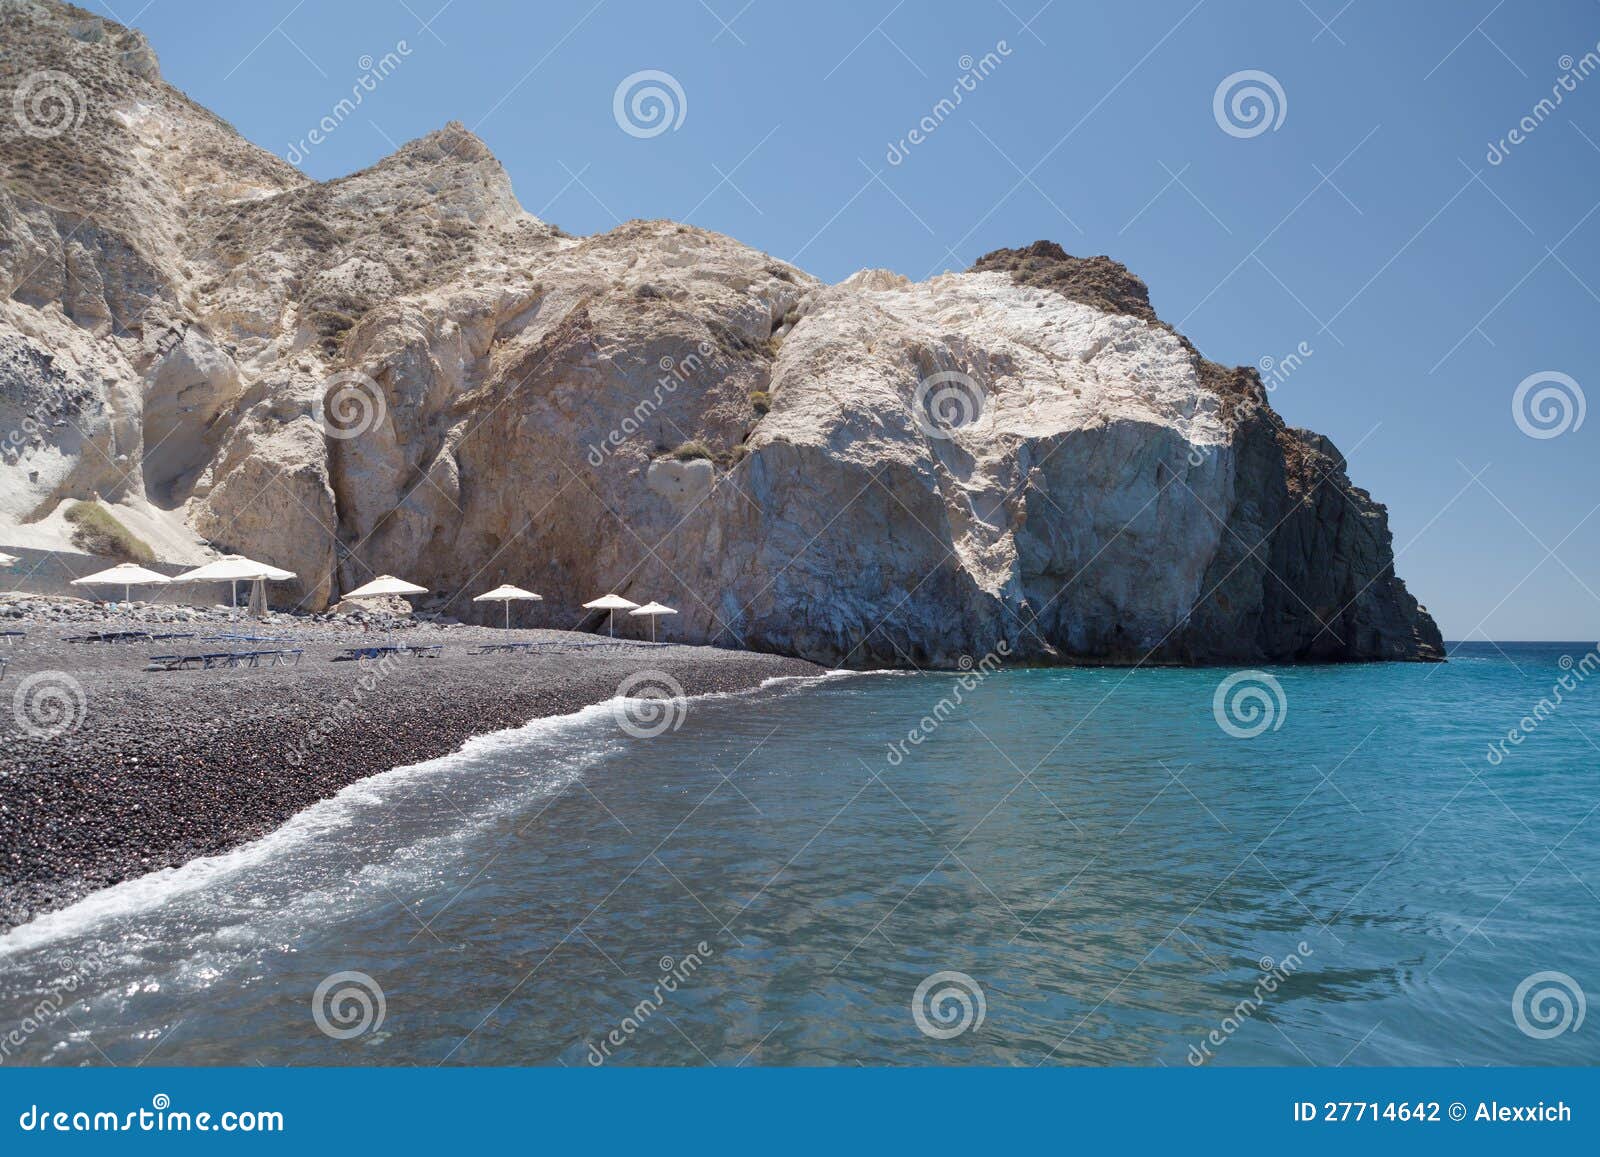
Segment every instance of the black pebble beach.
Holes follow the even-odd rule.
[[[603,642],[605,637],[544,630],[505,630],[445,623],[409,622],[385,636],[378,624],[276,615],[265,625],[215,612],[153,606],[112,613],[68,600],[0,599],[0,630],[26,631],[26,638],[0,643],[6,665],[0,695],[0,931],[126,879],[227,850],[270,832],[301,810],[366,776],[448,754],[473,736],[567,713],[613,697],[624,678],[638,671],[663,671],[689,695],[752,689],[771,677],[820,675],[817,665],[784,657],[695,646],[470,654],[482,642]],[[146,672],[150,654],[273,647],[281,644],[201,641],[223,631],[289,637],[304,653],[298,665]],[[65,734],[42,736],[24,730],[27,705],[17,701],[30,674],[60,671],[82,688],[76,726]],[[347,648],[385,643],[444,646],[439,657],[399,656],[382,664],[332,661]],[[73,634],[130,629],[195,633],[196,639],[134,643],[66,642]],[[33,681],[35,695],[47,689],[43,678]]]

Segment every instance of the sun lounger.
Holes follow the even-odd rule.
[[[410,655],[418,657],[435,658],[442,656],[443,644],[420,645],[386,644],[385,645],[359,646],[347,648],[343,654],[334,657],[333,661],[356,661],[373,660],[392,655]]]
[[[193,638],[194,632],[168,632],[153,634],[146,630],[128,630],[126,631],[103,631],[80,635],[66,637],[64,641],[78,643],[98,643],[129,644]]]
[[[560,654],[581,651],[606,651],[639,648],[666,647],[676,645],[668,642],[604,638],[588,640],[556,640],[505,642],[484,642],[477,645],[469,654],[521,653]]]
[[[260,667],[264,659],[267,666],[288,665],[298,665],[303,655],[303,649],[280,649],[237,652],[218,652],[184,655],[161,655],[149,656],[146,671],[172,671],[188,669],[197,666],[203,670],[240,667]]]
[[[396,648],[384,646],[373,646],[361,647],[349,647],[340,655],[334,657],[333,661],[360,661],[376,659],[395,652]]]

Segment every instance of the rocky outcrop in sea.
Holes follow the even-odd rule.
[[[152,543],[244,552],[302,576],[282,597],[318,611],[376,573],[399,574],[444,594],[450,614],[473,615],[470,595],[507,579],[542,592],[551,623],[577,622],[580,602],[608,590],[678,606],[666,636],[791,654],[838,666],[959,666],[1005,644],[1021,662],[1204,663],[1440,658],[1440,632],[1395,574],[1385,509],[1352,482],[1329,441],[1281,422],[1256,371],[1211,363],[1153,313],[1145,285],[1109,257],[1074,258],[1050,242],[988,254],[968,270],[919,281],[868,269],[833,285],[725,236],[670,221],[633,221],[598,236],[573,237],[523,211],[500,164],[477,137],[453,123],[353,176],[316,184],[165,84],[144,38],[85,11],[45,1],[5,6],[0,105],[26,110],[43,84],[59,98],[0,124],[0,426],[27,432],[0,457],[0,526],[50,528],[73,500],[93,497]]]

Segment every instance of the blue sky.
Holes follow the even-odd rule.
[[[1529,437],[1513,418],[1513,395],[1530,374],[1568,374],[1564,395],[1600,388],[1600,73],[1574,80],[1574,62],[1600,49],[1600,4],[1585,0],[1519,6],[1488,0],[1395,4],[1369,0],[1088,4],[1018,0],[778,4],[775,0],[594,0],[540,6],[468,0],[382,0],[331,5],[275,0],[240,7],[175,0],[95,6],[148,33],[168,79],[262,145],[284,156],[352,89],[369,59],[406,48],[399,65],[300,165],[316,179],[345,175],[454,118],[476,131],[505,163],[525,208],[577,234],[605,230],[630,217],[673,217],[727,233],[834,281],[862,267],[885,266],[915,277],[966,266],[987,250],[1050,237],[1075,254],[1110,253],[1148,281],[1156,308],[1215,360],[1247,364],[1312,350],[1273,395],[1286,419],[1330,435],[1349,457],[1352,477],[1389,506],[1401,573],[1451,638],[1580,639],[1600,635],[1600,496],[1591,482],[1600,415],[1554,437]],[[652,136],[630,135],[613,118],[613,96],[623,78],[646,69],[669,73],[683,93],[681,124]],[[1224,79],[1248,69],[1269,74],[1283,95],[1271,129],[1217,118],[1213,99]],[[946,116],[933,108],[988,53],[996,61]],[[938,125],[893,165],[886,154],[929,114]],[[1488,149],[1531,115],[1536,126],[1491,165]],[[1567,75],[1560,106],[1534,112]]]

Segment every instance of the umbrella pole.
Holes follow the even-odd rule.
[[[505,614],[505,629],[509,630],[509,600],[503,600],[503,606]]]

